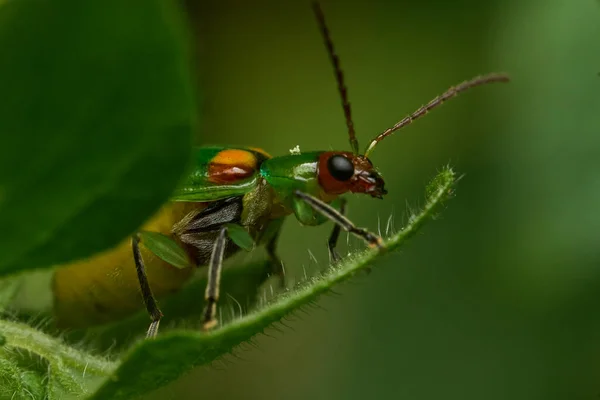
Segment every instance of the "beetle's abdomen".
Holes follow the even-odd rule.
[[[81,327],[99,324],[126,316],[143,308],[143,301],[140,292],[131,246],[131,239],[127,238],[114,248],[87,259],[69,264],[56,270],[53,282],[54,306],[58,326],[65,327]],[[142,245],[140,249],[143,257],[150,285],[156,297],[178,291],[194,273],[195,268],[178,269],[160,259]],[[169,235],[173,226],[186,215],[196,209],[206,208],[206,203],[173,202],[166,205],[141,228],[145,230],[154,231]]]

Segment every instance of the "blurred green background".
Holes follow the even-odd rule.
[[[423,200],[423,187],[440,166],[450,162],[465,176],[440,219],[430,224],[400,252],[384,258],[368,277],[360,277],[338,289],[342,296],[329,296],[318,302],[325,310],[311,310],[285,322],[290,327],[255,338],[256,347],[248,346],[210,367],[201,368],[156,393],[152,398],[360,399],[364,398],[433,399],[597,399],[600,394],[600,211],[600,76],[600,3],[590,0],[552,0],[438,1],[408,0],[400,1],[322,1],[322,5],[345,73],[361,147],[373,136],[448,87],[482,72],[507,71],[514,82],[474,89],[382,143],[371,158],[386,178],[389,194],[384,201],[351,196],[349,216],[360,225],[375,229],[393,213],[396,228],[401,227],[408,206]],[[202,142],[260,146],[277,156],[298,145],[303,150],[348,148],[345,126],[331,68],[308,1],[229,1],[189,2],[187,8],[195,35],[202,103]],[[290,218],[284,229],[280,251],[289,274],[301,280],[304,270],[311,274],[327,265],[325,241],[331,227],[303,228]],[[350,239],[350,248],[362,248],[362,244]],[[312,261],[308,249],[314,253],[319,263]]]

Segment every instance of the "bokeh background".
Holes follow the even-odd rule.
[[[224,360],[197,370],[151,396],[155,399],[364,399],[598,399],[600,389],[600,161],[600,3],[590,0],[321,1],[345,73],[360,141],[364,147],[373,136],[452,85],[483,72],[508,71],[514,82],[478,88],[456,99],[382,143],[371,157],[387,180],[389,194],[383,201],[357,196],[350,198],[349,215],[356,223],[374,230],[393,213],[395,228],[401,228],[407,208],[423,202],[424,186],[442,165],[450,163],[465,176],[440,219],[427,225],[406,247],[380,261],[369,276],[361,276],[336,290],[342,295],[321,298],[320,309],[291,318],[281,332],[273,330]],[[188,1],[186,8],[192,27],[202,105],[202,133],[197,142],[259,146],[277,156],[298,145],[303,150],[348,149],[347,135],[333,74],[308,1]],[[285,225],[280,250],[292,282],[327,266],[325,242],[331,227],[302,228],[291,218]],[[350,239],[350,249],[363,245]]]

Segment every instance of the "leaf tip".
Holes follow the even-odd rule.
[[[455,171],[453,169],[450,165],[446,165],[431,181],[426,188],[426,196],[428,203],[439,197],[441,201],[447,200],[449,198],[454,194],[452,189],[457,180]]]

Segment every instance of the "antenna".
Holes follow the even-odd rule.
[[[510,80],[508,75],[500,73],[494,73],[486,75],[479,76],[450,88],[444,93],[442,95],[438,96],[425,105],[421,107],[411,114],[407,116],[392,127],[385,130],[374,139],[371,142],[367,148],[364,155],[366,158],[370,152],[371,153],[375,146],[386,137],[390,135],[394,132],[410,124],[419,118],[424,116],[433,109],[441,105],[446,101],[456,96],[460,93],[474,87],[491,83],[502,82],[507,82]]]
[[[352,151],[357,155],[359,151],[359,147],[351,114],[351,107],[348,98],[347,87],[345,86],[343,73],[341,69],[339,59],[335,52],[334,46],[330,36],[330,33],[325,21],[325,17],[319,3],[314,1],[312,4],[315,15],[321,32],[331,61],[334,68],[335,75],[338,86],[338,90],[340,94],[347,127],[348,129],[349,139]]]

